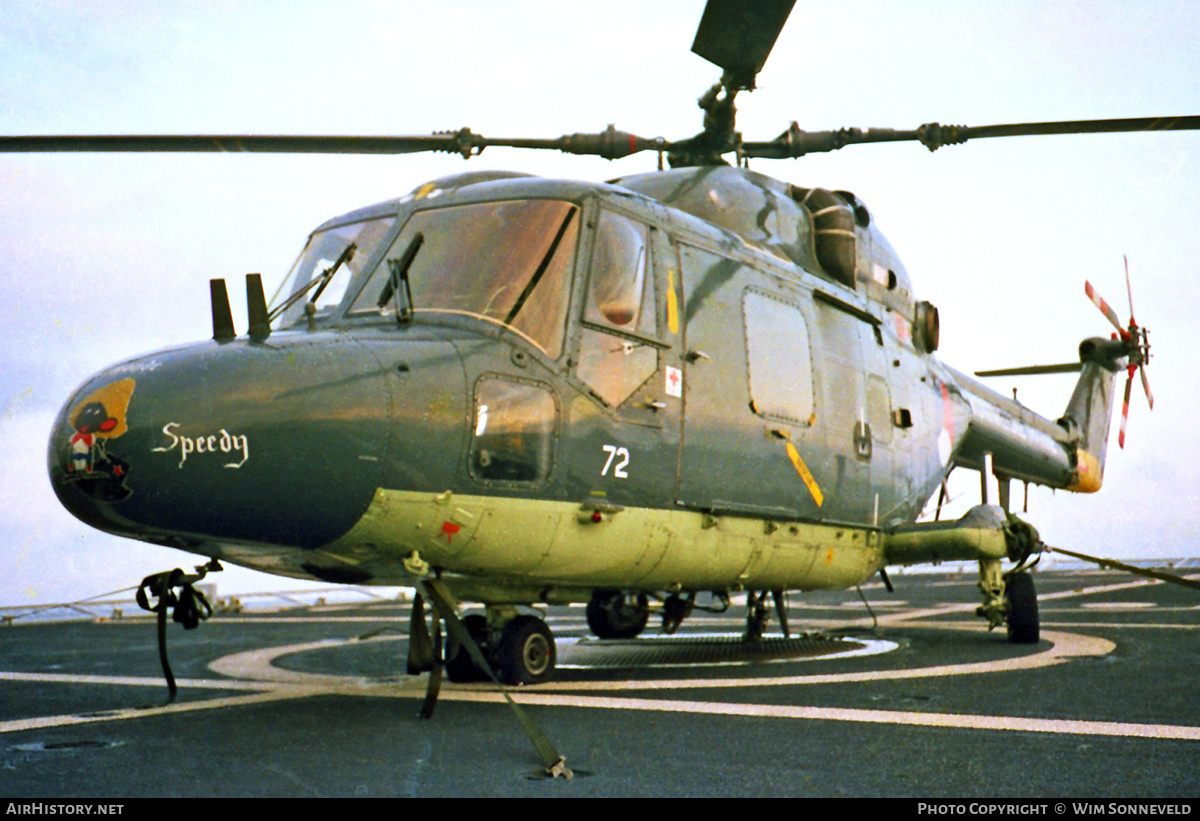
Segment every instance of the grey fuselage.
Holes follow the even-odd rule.
[[[1065,488],[1078,482],[1078,437],[945,368],[936,358],[936,310],[913,299],[909,278],[861,203],[849,193],[799,189],[738,168],[710,167],[642,175],[603,185],[482,172],[434,181],[405,197],[332,220],[316,230],[283,292],[310,289],[282,310],[269,337],[215,340],[151,354],[113,367],[89,380],[64,406],[50,439],[49,468],[57,494],[72,514],[102,530],[282,574],[340,582],[400,584],[433,569],[459,579],[462,596],[490,602],[577,597],[596,587],[642,590],[808,589],[854,585],[889,562],[886,535],[911,524],[952,467],[995,454],[997,473]]]

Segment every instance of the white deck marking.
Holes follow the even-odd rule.
[[[1186,726],[1030,718],[988,715],[893,711],[775,705],[558,695],[533,691],[530,687],[510,694],[522,705],[562,706],[774,718],[838,721],[932,727],[1179,740],[1200,741],[1200,727]],[[459,692],[443,693],[442,697],[458,701],[501,702],[500,694],[478,691],[473,693]]]
[[[806,685],[987,674],[1054,666],[1077,658],[1105,656],[1116,648],[1108,639],[1044,629],[1052,625],[1043,624],[1042,636],[1051,646],[1034,653],[995,661],[847,673],[741,678],[698,678],[637,681],[554,682],[509,691],[521,704],[806,720],[839,721],[929,727],[1195,741],[1200,741],[1200,727],[1189,726],[909,711],[896,711],[606,696],[605,691],[733,690],[754,687],[801,687]],[[424,696],[425,676],[400,676],[384,679],[298,672],[277,667],[273,662],[283,656],[371,641],[399,641],[403,637],[379,636],[368,639],[327,640],[265,648],[224,656],[208,666],[223,678],[178,680],[179,689],[198,688],[251,691],[244,695],[224,696],[140,709],[123,709],[87,714],[36,717],[0,722],[0,734],[47,728],[226,708],[325,695],[420,698]],[[159,678],[0,672],[0,681],[163,687]],[[880,614],[879,624],[898,624],[974,610],[972,605],[955,603],[906,612]],[[500,703],[504,696],[485,685],[445,685],[439,698],[450,701]],[[1125,590],[1159,582],[1137,581],[1068,590],[1039,597],[1044,601]],[[1091,627],[1145,629],[1197,629],[1191,624],[1096,624],[1066,623],[1053,626],[1071,630]],[[964,630],[964,622],[921,620],[922,628]],[[843,620],[835,623],[843,627],[852,625]]]
[[[271,690],[240,696],[232,696],[198,701],[178,702],[157,707],[137,708],[126,708],[89,714],[81,714],[37,717],[0,722],[0,734],[39,729],[133,719],[270,702],[312,696],[312,692],[306,689],[275,688]],[[162,682],[158,680],[147,680],[142,684],[152,684],[162,687]]]

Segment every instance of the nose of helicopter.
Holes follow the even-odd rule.
[[[82,521],[110,533],[184,547],[201,543],[260,543],[308,548],[326,544],[346,532],[363,513],[380,483],[389,443],[390,387],[381,363],[365,346],[348,339],[307,336],[299,341],[207,343],[161,352],[113,367],[86,382],[61,410],[50,437],[48,457],[51,482],[62,504]]]

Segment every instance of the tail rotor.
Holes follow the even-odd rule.
[[[1125,344],[1128,360],[1119,437],[1119,447],[1124,448],[1128,420],[1130,399],[1135,372],[1138,373],[1150,408],[1153,409],[1154,401],[1153,394],[1150,388],[1145,367],[1150,358],[1150,345],[1148,339],[1148,330],[1138,325],[1134,317],[1128,261],[1125,256],[1125,271],[1130,310],[1130,318],[1127,326],[1122,326],[1117,314],[1112,308],[1096,291],[1090,282],[1085,281],[1085,293],[1116,329],[1118,333],[1113,335],[1113,339],[1118,339]]]

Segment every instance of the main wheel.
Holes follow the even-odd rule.
[[[602,639],[627,639],[637,637],[646,626],[649,616],[648,600],[645,594],[640,594],[634,602],[629,601],[623,592],[612,590],[599,590],[594,592],[586,608],[586,616],[589,627],[596,636]]]
[[[1006,597],[1008,605],[1007,628],[1009,641],[1013,643],[1030,644],[1037,643],[1040,638],[1040,629],[1037,596],[1032,575],[1026,572],[1019,572],[1009,576],[1006,581]]]
[[[446,673],[450,681],[458,683],[464,683],[484,680],[486,675],[476,664],[465,646],[460,645],[457,652],[452,658],[448,658],[445,665]],[[487,624],[486,617],[479,614],[471,614],[464,617],[462,621],[471,637],[486,655]]]
[[[552,676],[556,659],[556,650],[551,631],[543,620],[535,616],[523,615],[513,619],[505,626],[499,646],[495,648],[493,659],[497,674],[502,682],[510,685],[533,684],[544,682]]]

